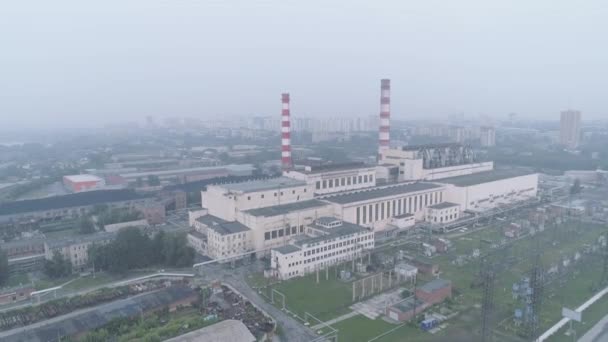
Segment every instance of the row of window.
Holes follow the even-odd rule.
[[[350,245],[357,243],[359,243],[365,240],[369,240],[373,239],[372,234],[365,236],[350,240],[336,243],[334,244],[321,247],[307,251],[304,252],[304,256],[314,255],[314,254],[323,252],[337,248]]]
[[[317,190],[337,187],[341,187],[348,186],[356,184],[373,183],[373,175],[360,175],[358,176],[351,176],[317,181],[315,186]]]
[[[437,223],[438,222],[442,223],[445,222],[449,222],[458,218],[458,215],[456,214],[449,214],[451,215],[447,215],[439,217],[440,218],[436,217],[433,218],[433,222]],[[429,218],[430,220],[430,217]]]
[[[267,232],[264,233],[264,239],[265,241],[278,238],[285,236],[294,235],[298,234],[298,227],[296,226],[291,226],[293,227],[288,227],[281,229],[271,231]],[[304,233],[304,226],[300,224],[299,228],[299,232],[300,234]]]
[[[260,198],[263,199],[265,198],[265,194],[260,194]],[[274,192],[274,197],[278,197],[279,195],[277,192]],[[304,188],[302,192],[305,193],[307,192],[307,188]],[[280,192],[280,196],[283,196],[285,192],[281,191]],[[292,194],[296,195],[296,190],[292,190]],[[251,200],[251,196],[247,196],[247,200]]]
[[[225,241],[225,239],[228,241],[237,239],[241,239],[245,238],[246,233],[241,233],[233,234],[226,236],[220,235],[219,233],[217,234],[211,234],[211,240],[221,241]]]
[[[417,212],[427,206],[442,202],[442,192],[433,192],[424,194],[396,199],[368,205],[360,206],[356,208],[356,224],[365,224],[379,221],[407,213],[409,214]]]
[[[344,249],[335,251],[322,255],[314,257],[307,259],[304,260],[304,264],[310,263],[321,260],[336,256],[350,252],[353,252],[360,249],[360,247],[356,246],[352,246],[354,247],[349,247]],[[366,242],[368,243],[363,243],[359,246],[363,246],[365,248],[371,248],[372,246],[372,242]]]

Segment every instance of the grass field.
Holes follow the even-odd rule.
[[[339,316],[350,311],[348,308],[352,303],[352,292],[350,283],[345,283],[335,278],[335,270],[332,268],[329,273],[329,280],[326,280],[326,275],[323,271],[319,273],[319,283],[316,282],[316,278],[315,274],[275,284],[272,288],[286,295],[286,306],[300,316],[303,317],[306,311],[314,315],[319,319],[325,321]],[[281,306],[281,297],[275,294],[275,302],[277,306]],[[265,294],[270,298],[270,292],[267,288]]]

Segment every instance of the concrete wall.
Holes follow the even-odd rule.
[[[481,211],[491,209],[497,207],[499,203],[507,204],[516,202],[535,197],[538,190],[538,174],[531,174],[522,176],[494,181],[475,185],[458,187],[460,186],[449,185],[446,193],[445,200],[454,203],[460,204],[462,210],[470,210]]]

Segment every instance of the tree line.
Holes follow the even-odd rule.
[[[123,273],[129,270],[157,265],[163,265],[173,267],[182,267],[191,266],[194,260],[195,252],[193,248],[187,245],[186,235],[182,234],[167,234],[162,231],[158,233],[151,238],[147,235],[136,228],[125,228],[119,232],[113,241],[104,245],[94,245],[90,247],[88,251],[89,257],[89,263],[97,270],[103,270],[115,273]]]

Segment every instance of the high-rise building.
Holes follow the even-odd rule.
[[[568,148],[573,149],[577,148],[580,141],[581,111],[571,110],[561,111],[560,126],[560,144]]]
[[[492,127],[487,126],[483,126],[480,130],[480,142],[481,146],[486,147],[490,147],[495,146],[496,141],[495,136],[495,129]]]

